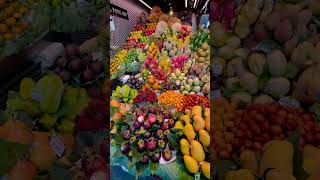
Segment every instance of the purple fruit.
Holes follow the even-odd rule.
[[[172,159],[172,155],[173,155],[171,150],[169,149],[167,149],[162,152],[162,156],[166,161],[170,161]]]
[[[162,124],[164,120],[164,117],[162,115],[158,115],[157,118],[157,124]]]
[[[141,124],[137,121],[135,121],[133,125],[133,126],[137,131],[141,126]]]
[[[170,113],[165,113],[164,116],[165,119],[171,119],[172,117]]]
[[[155,108],[151,107],[149,110],[149,113],[156,114],[156,112]]]
[[[143,152],[145,149],[146,148],[145,145],[146,144],[144,140],[140,139],[137,144],[137,149],[139,152]]]
[[[133,135],[130,139],[130,144],[132,144],[136,141],[136,137],[134,136]]]
[[[147,121],[145,121],[143,125],[143,126],[145,130],[149,130],[151,127],[151,123]]]
[[[131,138],[131,134],[130,130],[126,130],[125,132],[124,130],[123,137],[125,140],[129,140]]]
[[[162,139],[158,141],[158,146],[162,149],[164,149],[165,148],[167,143],[166,142],[166,141]]]
[[[127,144],[122,144],[121,147],[121,152],[125,154],[126,154],[130,151],[130,147],[129,143],[125,143]]]
[[[175,124],[175,121],[173,119],[169,119],[168,122],[169,128],[173,128]]]
[[[142,158],[141,163],[144,163],[145,164],[149,162],[149,157],[146,153],[143,157],[143,160]]]
[[[143,106],[139,108],[142,110],[140,111],[145,112],[145,107]]]
[[[146,145],[147,143],[147,149],[150,151],[152,151],[156,149],[158,143],[156,139],[153,137],[152,137],[147,141]]]
[[[169,129],[169,125],[168,121],[164,121],[164,122],[161,127],[161,129],[165,131],[165,130]]]
[[[157,153],[152,155],[151,157],[151,161],[154,163],[159,162],[160,157],[160,153],[159,152]]]
[[[165,136],[163,134],[163,130],[162,129],[158,129],[154,134],[154,135],[157,139],[161,139]]]
[[[93,72],[91,70],[87,69],[81,74],[81,79],[83,82],[87,82],[92,80],[94,76]]]
[[[146,138],[146,139],[150,137],[151,135],[151,133],[147,131],[147,132],[144,133],[144,138]]]

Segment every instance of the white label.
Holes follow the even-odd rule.
[[[59,158],[61,157],[65,150],[65,146],[62,142],[60,137],[54,136],[53,136],[50,141],[50,145],[51,147]]]
[[[212,68],[213,74],[217,74],[218,75],[222,74],[223,66],[221,65],[213,65]]]
[[[217,99],[221,98],[221,94],[220,90],[214,90],[216,91],[212,91],[211,94],[212,99]]]
[[[295,108],[299,108],[300,106],[299,102],[297,100],[288,98],[289,97],[283,97],[279,99],[279,104],[290,107]]]
[[[33,90],[32,93],[32,100],[34,100],[38,102],[42,101],[41,100],[41,95],[39,91],[37,90]]]
[[[195,174],[195,180],[200,180],[200,173],[199,172]]]

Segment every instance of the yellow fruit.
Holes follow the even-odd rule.
[[[309,174],[314,174],[318,172],[320,172],[320,165],[319,167],[320,162],[319,162],[315,159],[309,157],[305,157],[303,161],[303,167],[305,171]]]
[[[191,120],[190,119],[190,115],[186,114],[188,115],[184,115],[179,118],[184,121],[187,126],[188,123],[189,125]]]
[[[273,169],[269,171],[266,175],[266,180],[296,180],[296,179],[292,174],[287,172],[283,172],[277,169]]]
[[[0,33],[4,33],[8,31],[8,26],[5,24],[0,24]]]
[[[181,121],[177,121],[175,124],[174,128],[177,129],[181,129],[182,130],[183,129],[183,125],[182,125]]]
[[[185,139],[184,138],[180,140],[180,148],[183,155],[190,155],[190,146],[189,142]]]
[[[202,146],[198,141],[194,140],[192,140],[191,143],[191,156],[197,160],[199,162],[201,162],[205,160],[205,154]]]
[[[192,125],[191,124],[187,124],[183,129],[184,134],[187,138],[189,142],[193,140],[194,140],[194,139],[196,135]]]
[[[56,156],[52,148],[48,145],[46,146],[41,146],[34,148],[33,149],[30,156],[30,161],[38,168],[36,169],[43,170],[48,170],[56,159]]]
[[[33,164],[27,161],[26,161],[21,160],[17,161],[13,168],[10,171],[7,178],[9,180],[34,180],[36,177],[37,173],[36,169]]]
[[[210,119],[210,108],[205,107],[207,108],[205,108],[205,114],[204,112],[205,117],[209,117]]]
[[[120,113],[123,115],[125,115],[127,111],[126,104],[125,103],[121,103],[120,106]]]
[[[9,132],[7,138],[8,141],[13,142],[24,144],[28,144],[28,145],[32,143],[33,141],[33,136],[32,134],[26,127],[22,122],[18,122],[16,121],[14,122],[10,120],[11,122],[6,121],[9,123],[4,125],[5,129],[8,125],[9,129]]]
[[[208,132],[204,130],[200,130],[199,133],[199,137],[201,138],[199,138],[201,143],[202,143],[204,147],[209,147],[210,145],[210,136]]]
[[[320,149],[315,147],[311,145],[306,145],[303,150],[303,156],[305,157],[309,157],[316,160],[320,162]]]
[[[240,160],[241,162],[242,168],[251,170],[253,173],[257,172],[258,168],[258,166],[257,162],[256,155],[253,151],[246,150],[242,152],[240,156]]]
[[[43,132],[36,131],[34,132],[33,133],[33,144],[36,144],[40,146],[49,145],[49,138],[47,133]]]
[[[278,169],[283,172],[292,173],[293,171],[293,147],[290,143],[286,141],[276,140],[272,140],[265,144],[264,147],[263,151],[264,151],[260,166],[260,176],[261,174],[262,176],[266,169],[270,168],[274,168]]]
[[[6,18],[5,23],[9,26],[14,26],[16,23],[16,19],[12,17],[7,19]]]
[[[233,171],[229,171],[226,175],[226,176],[225,180],[255,180],[255,179],[254,175],[249,171],[251,170],[245,169],[239,169],[241,170]]]
[[[194,128],[197,132],[204,129],[205,127],[205,123],[204,119],[200,116],[198,115],[194,115],[193,118],[194,122],[193,120],[193,126]]]
[[[192,106],[191,114],[192,116],[197,115],[202,116],[202,107],[200,106],[194,106],[193,108]]]
[[[210,163],[206,162],[205,160],[201,166],[201,169],[204,176],[208,179],[210,179]]]
[[[185,165],[187,169],[190,173],[197,173],[199,169],[199,166],[196,160],[192,157],[188,155],[184,155],[184,157],[183,157]]]
[[[209,133],[210,131],[210,117],[206,117],[205,122],[205,128]]]

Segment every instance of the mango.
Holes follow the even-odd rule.
[[[52,148],[48,145],[43,145],[45,146],[41,146],[34,148],[33,149],[30,156],[30,161],[38,168],[36,169],[43,170],[48,170],[54,162],[56,160],[56,156]]]
[[[303,157],[304,155],[303,166],[304,170],[309,174],[314,174],[318,172],[320,172],[320,165],[319,167],[320,161],[320,149],[315,147],[311,145],[306,145],[303,150]]]
[[[206,117],[205,120],[205,128],[209,133],[210,131],[210,117]]]
[[[195,107],[192,107],[191,114],[192,118],[195,114],[196,115],[202,116],[202,107],[200,106],[194,106]]]
[[[242,152],[240,156],[240,160],[242,168],[247,169],[252,171],[252,173],[256,173],[258,169],[258,165],[256,157],[256,155],[253,151],[247,150],[246,150]]]
[[[184,121],[186,125],[191,123],[190,115],[188,114],[184,115],[179,118]]]
[[[205,107],[207,108],[205,108],[205,114],[204,112],[205,117],[209,117],[210,119],[210,108]]]
[[[197,173],[199,169],[199,167],[197,161],[192,157],[188,155],[184,155],[184,157],[183,157],[185,165],[187,169],[190,173]]]
[[[189,142],[193,140],[194,140],[194,139],[196,135],[192,125],[191,124],[187,124],[183,129],[183,132],[184,134],[187,138]]]
[[[204,147],[209,147],[210,145],[210,136],[208,132],[204,130],[200,130],[199,133],[200,138],[199,138],[201,143],[202,143]]]
[[[239,169],[241,170],[233,171],[229,171],[226,175],[225,180],[255,180],[255,178],[253,174],[252,174],[250,170],[246,169]]]
[[[292,174],[287,172],[283,172],[277,169],[273,169],[269,171],[266,175],[266,180],[296,180],[296,179]]]
[[[208,179],[210,179],[210,163],[206,162],[205,160],[201,166],[201,169],[204,176]]]
[[[201,162],[205,160],[205,153],[201,144],[196,140],[192,140],[191,143],[191,156],[197,160],[199,162]]]
[[[180,140],[180,148],[183,155],[190,155],[190,146],[189,142],[185,139],[184,138]]]
[[[33,144],[35,144],[39,146],[40,144],[40,146],[43,145],[48,145],[49,143],[49,139],[48,134],[44,132],[34,131],[33,134]]]
[[[272,140],[265,144],[263,150],[263,156],[261,160],[260,169],[259,175],[263,175],[264,171],[269,168],[274,168],[278,169],[283,172],[288,172],[286,173],[292,174],[293,170],[293,147],[289,142],[282,140]]]
[[[183,127],[183,123],[182,125],[181,121],[177,121],[175,124],[174,129],[181,129],[182,131]]]
[[[194,128],[197,132],[204,129],[205,127],[205,123],[204,119],[200,116],[199,115],[195,115],[193,118],[193,126]]]

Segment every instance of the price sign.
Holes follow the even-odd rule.
[[[60,137],[56,136],[53,136],[50,141],[50,144],[49,144],[59,158],[61,157],[65,150],[65,146],[62,141]]]

